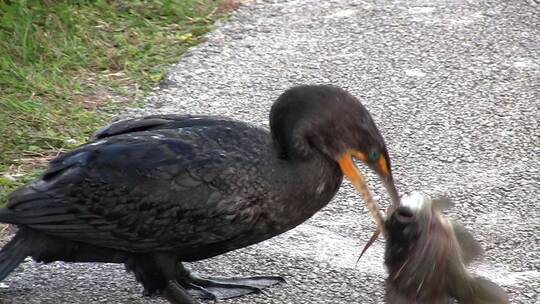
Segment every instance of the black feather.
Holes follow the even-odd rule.
[[[0,281],[7,277],[17,266],[23,262],[26,257],[30,255],[30,250],[29,246],[31,246],[30,242],[24,239],[24,234],[17,234],[4,246],[0,252]]]

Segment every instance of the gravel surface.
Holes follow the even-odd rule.
[[[485,259],[473,265],[474,271],[495,281],[509,291],[512,303],[540,303],[540,156],[539,108],[540,103],[540,5],[532,0],[362,1],[356,0],[300,1],[257,1],[245,5],[208,35],[208,41],[189,51],[173,69],[143,109],[127,110],[123,117],[154,113],[210,113],[231,116],[265,126],[270,105],[280,92],[292,85],[310,83],[334,84],[346,88],[363,101],[375,118],[389,145],[398,186],[401,192],[416,190],[448,194],[458,205],[448,213],[473,231],[486,250]],[[289,283],[268,290],[263,294],[223,301],[219,303],[382,303],[385,272],[382,264],[383,240],[378,241],[357,265],[356,258],[375,226],[350,184],[346,183],[333,201],[312,219],[294,230],[266,242],[191,266],[199,272],[224,275],[282,274]],[[161,299],[141,298],[141,289],[119,265],[54,264],[42,265],[26,262],[0,286],[0,303],[166,303]],[[376,197],[380,202],[389,200],[374,175],[368,174]]]

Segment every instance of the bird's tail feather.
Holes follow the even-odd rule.
[[[25,240],[24,233],[23,235],[20,230],[13,238],[13,239],[4,246],[0,252],[0,281],[4,280],[17,266],[23,262],[26,257],[30,255],[30,251],[29,242]]]
[[[15,217],[14,213],[10,210],[6,208],[2,208],[1,210],[0,208],[0,223],[12,223],[15,221]]]

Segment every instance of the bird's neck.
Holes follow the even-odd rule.
[[[284,160],[287,164],[290,173],[283,186],[286,189],[280,193],[286,193],[287,197],[280,198],[287,202],[284,206],[283,214],[290,219],[295,219],[290,223],[295,226],[303,222],[311,217],[328,203],[334,196],[340,187],[343,177],[341,172],[337,163],[321,154],[317,153],[308,159],[298,159]]]

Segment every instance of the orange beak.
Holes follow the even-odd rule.
[[[372,197],[367,186],[365,179],[356,166],[353,161],[353,157],[366,162],[367,158],[365,154],[359,151],[349,150],[340,157],[338,163],[343,173],[351,182],[362,195],[365,202],[369,210],[377,225],[377,229],[376,230],[362,251],[359,258],[359,260],[369,247],[373,244],[384,229],[384,218],[378,206]],[[394,185],[393,178],[389,168],[388,163],[384,155],[381,155],[371,166],[382,179],[391,198],[392,204],[388,206],[386,212],[389,213],[399,206],[399,197],[396,189]]]
[[[388,166],[386,159],[383,155],[381,155],[376,162],[375,166],[376,170],[382,177],[386,179],[390,174]]]
[[[394,184],[393,177],[390,171],[389,166],[385,157],[382,154],[375,163],[374,168],[377,173],[381,176],[385,185],[387,191],[390,197],[392,204],[388,207],[387,212],[388,213],[399,207],[399,195],[396,188]]]
[[[375,220],[378,227],[378,230],[383,231],[384,223],[384,219],[380,211],[378,206],[372,197],[370,193],[365,179],[356,166],[353,161],[353,157],[360,160],[365,161],[367,159],[365,154],[358,151],[350,150],[343,154],[338,161],[338,163],[343,173],[346,177],[355,187],[358,192],[362,195],[365,202],[371,214]],[[387,172],[389,171],[385,166]]]

